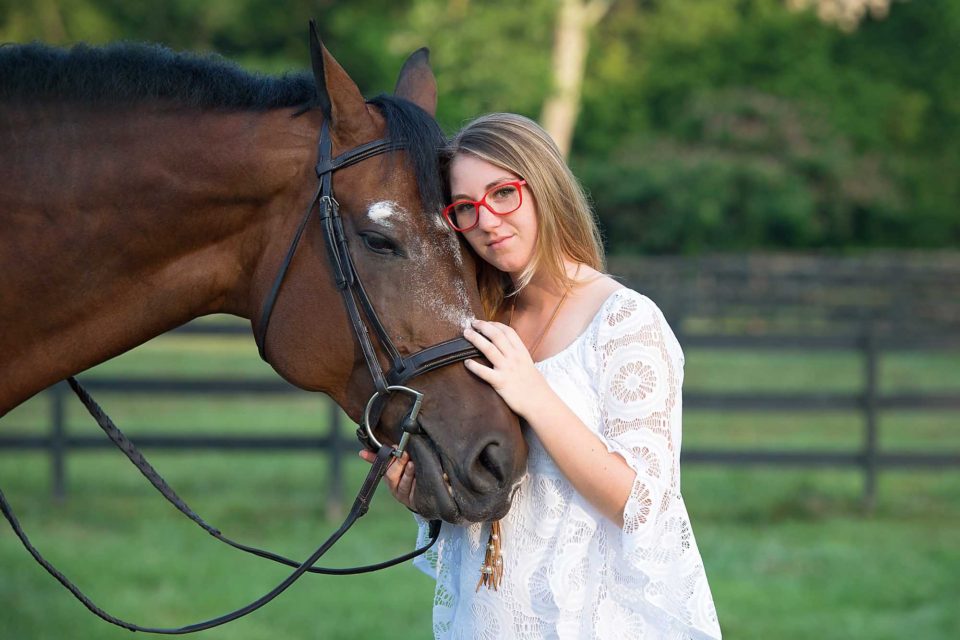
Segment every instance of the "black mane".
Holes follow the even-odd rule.
[[[312,73],[298,73],[275,77],[253,74],[216,54],[201,55],[177,52],[161,45],[136,43],[119,43],[98,47],[79,44],[67,50],[34,42],[26,45],[6,44],[0,48],[0,101],[24,102],[46,100],[73,101],[90,104],[115,104],[126,105],[158,100],[167,101],[188,107],[265,110],[275,108],[312,105],[316,93]]]
[[[95,105],[130,105],[158,101],[181,105],[188,108],[265,110],[288,107],[312,108],[318,105],[314,78],[310,72],[293,73],[275,77],[251,73],[218,55],[176,52],[159,44],[119,43],[98,47],[79,44],[67,50],[33,42],[25,45],[6,44],[0,47],[0,102],[71,101]],[[393,96],[381,95],[369,101],[385,115],[390,141],[403,141],[415,173],[424,206],[430,211],[440,206],[443,196],[438,166],[438,151],[446,141],[436,121],[420,108],[405,100]]]

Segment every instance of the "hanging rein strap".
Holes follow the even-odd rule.
[[[237,549],[295,568],[291,574],[266,594],[249,604],[230,613],[205,621],[176,628],[159,628],[142,626],[119,619],[100,608],[35,548],[21,527],[6,498],[0,489],[0,509],[25,548],[40,565],[68,590],[90,611],[105,621],[129,630],[169,635],[180,635],[213,628],[242,617],[260,608],[278,596],[306,573],[334,575],[351,575],[369,572],[393,566],[411,559],[425,552],[434,545],[439,535],[441,520],[432,520],[429,524],[429,542],[420,548],[386,562],[353,568],[326,568],[313,566],[346,532],[358,519],[367,513],[374,494],[392,458],[392,449],[388,446],[381,447],[373,464],[359,491],[350,511],[341,526],[310,556],[301,563],[274,553],[233,541],[208,524],[189,507],[164,480],[133,444],[112,421],[74,377],[67,379],[71,387],[106,434],[162,495],[181,512],[215,538]]]

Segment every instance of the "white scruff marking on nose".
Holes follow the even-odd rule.
[[[394,227],[392,219],[401,215],[401,210],[397,203],[390,201],[380,201],[371,205],[367,213],[369,219],[376,223],[388,228]]]
[[[427,312],[442,318],[454,326],[462,329],[474,317],[463,279],[459,277],[447,284],[452,288],[452,295],[441,296],[438,291],[434,290],[425,279],[421,280],[416,292],[417,297]],[[461,275],[463,264],[460,243],[450,228],[444,225],[443,229],[425,239],[424,244],[430,247],[418,252],[411,258],[416,264],[416,269],[425,271],[438,268],[436,264],[427,264],[427,261],[451,261],[456,265],[455,272]]]
[[[455,291],[457,299],[457,306],[451,318],[461,327],[467,326],[474,317],[471,308],[469,298],[467,294],[465,284],[462,278],[458,278],[455,283]],[[451,254],[456,265],[458,273],[462,273],[463,265],[462,249],[457,237],[445,224],[443,237],[446,240],[444,249]]]

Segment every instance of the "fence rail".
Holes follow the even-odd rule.
[[[350,448],[350,441],[343,437],[342,415],[335,403],[327,400],[329,434],[316,436],[288,435],[229,435],[196,433],[184,434],[166,434],[161,427],[140,429],[132,439],[139,448],[153,450],[186,450],[314,452],[330,456],[326,511],[330,518],[340,517],[344,510],[343,495],[344,491],[342,453]],[[66,468],[67,456],[71,450],[109,449],[115,445],[105,436],[80,436],[67,433],[65,403],[75,397],[66,382],[60,382],[44,391],[42,395],[48,398],[50,406],[48,435],[14,435],[0,434],[0,450],[45,450],[50,454],[53,496],[62,501],[67,495]],[[84,386],[92,393],[195,395],[221,394],[228,395],[288,395],[304,392],[281,380],[222,380],[170,378],[104,378],[84,379]],[[233,325],[201,325],[176,330],[180,332],[218,336],[238,333]]]
[[[878,451],[878,423],[881,412],[889,410],[960,410],[960,394],[920,393],[881,394],[878,388],[878,363],[883,352],[941,346],[945,342],[931,337],[880,339],[868,328],[861,334],[825,336],[772,336],[688,335],[682,339],[686,348],[788,350],[843,350],[859,352],[863,365],[863,388],[853,393],[721,393],[687,392],[684,396],[684,409],[765,412],[818,412],[842,410],[861,413],[863,424],[862,449],[853,451],[811,450],[754,450],[692,449],[683,451],[683,463],[734,465],[784,465],[810,467],[859,467],[864,473],[863,503],[870,509],[876,501],[877,474],[885,468],[917,468],[938,469],[960,466],[960,452]],[[163,434],[160,425],[154,429],[140,429],[134,439],[139,446],[151,450],[313,451],[330,456],[330,487],[327,510],[333,516],[343,509],[343,472],[340,453],[351,448],[352,442],[342,435],[341,411],[329,401],[330,434],[318,436],[282,435],[220,435],[197,433],[182,435]],[[286,395],[303,392],[281,380],[223,380],[171,378],[97,378],[86,379],[84,384],[93,393],[196,395]],[[107,438],[66,433],[64,399],[73,396],[64,382],[45,391],[51,402],[49,435],[0,435],[0,449],[44,450],[50,452],[54,495],[62,499],[67,492],[65,466],[69,451],[106,448],[112,446]],[[229,335],[249,332],[244,326],[204,324],[188,325],[177,332],[208,335]]]
[[[858,450],[684,450],[682,462],[733,465],[845,466],[859,468],[864,474],[863,500],[868,507],[875,503],[877,475],[883,468],[960,468],[960,452],[878,450],[879,418],[886,411],[960,411],[960,393],[881,393],[878,387],[880,360],[885,353],[916,349],[960,350],[960,252],[922,253],[875,253],[865,256],[755,255],[611,259],[611,270],[658,302],[685,348],[811,351],[836,350],[857,353],[862,363],[862,385],[850,393],[725,393],[684,392],[685,409],[760,412],[854,412],[862,419],[862,438]],[[325,436],[267,435],[164,434],[161,426],[136,433],[135,441],[146,449],[252,451],[315,451],[331,457],[328,510],[336,513],[342,506],[341,451],[355,446],[342,432],[340,411],[329,402],[331,433]],[[84,380],[91,391],[125,394],[204,395],[212,394],[281,396],[303,392],[280,380],[231,380],[164,378],[93,378]],[[0,449],[30,449],[50,452],[54,493],[62,498],[66,492],[64,465],[69,452],[112,446],[106,438],[73,435],[66,431],[64,402],[69,390],[61,383],[45,393],[50,399],[49,434],[28,436],[0,434]],[[218,324],[200,321],[176,330],[182,334],[250,336],[248,324]]]

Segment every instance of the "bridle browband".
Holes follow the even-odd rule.
[[[332,186],[332,172],[376,156],[405,148],[402,143],[381,139],[363,144],[332,158],[332,142],[326,120],[319,136],[316,171],[320,184],[296,232],[263,306],[255,335],[261,357],[266,360],[266,337],[269,320],[283,281],[313,210],[318,209],[332,272],[374,383],[375,391],[366,406],[358,432],[361,442],[378,453],[343,524],[306,560],[299,562],[271,552],[233,541],[198,516],[173,490],[74,377],[67,378],[71,387],[106,434],[162,495],[180,511],[215,538],[237,549],[295,568],[288,577],[262,597],[241,608],[213,619],[177,628],[150,628],[130,623],[110,615],[96,605],[39,553],[22,529],[4,495],[0,490],[0,509],[31,556],[91,611],[103,620],[132,631],[171,635],[185,634],[216,627],[251,613],[277,597],[304,574],[350,575],[379,570],[410,560],[431,548],[439,536],[441,521],[432,519],[429,524],[429,542],[420,548],[386,562],[358,567],[338,569],[313,566],[369,508],[374,493],[392,458],[402,455],[411,435],[422,432],[417,422],[423,394],[405,385],[410,379],[441,367],[480,355],[478,350],[461,337],[443,342],[407,356],[399,353],[379,319],[354,267]],[[393,393],[412,395],[413,403],[401,425],[401,438],[396,446],[381,444],[374,434],[385,400]],[[363,317],[372,328],[391,365],[386,374],[382,369]]]

